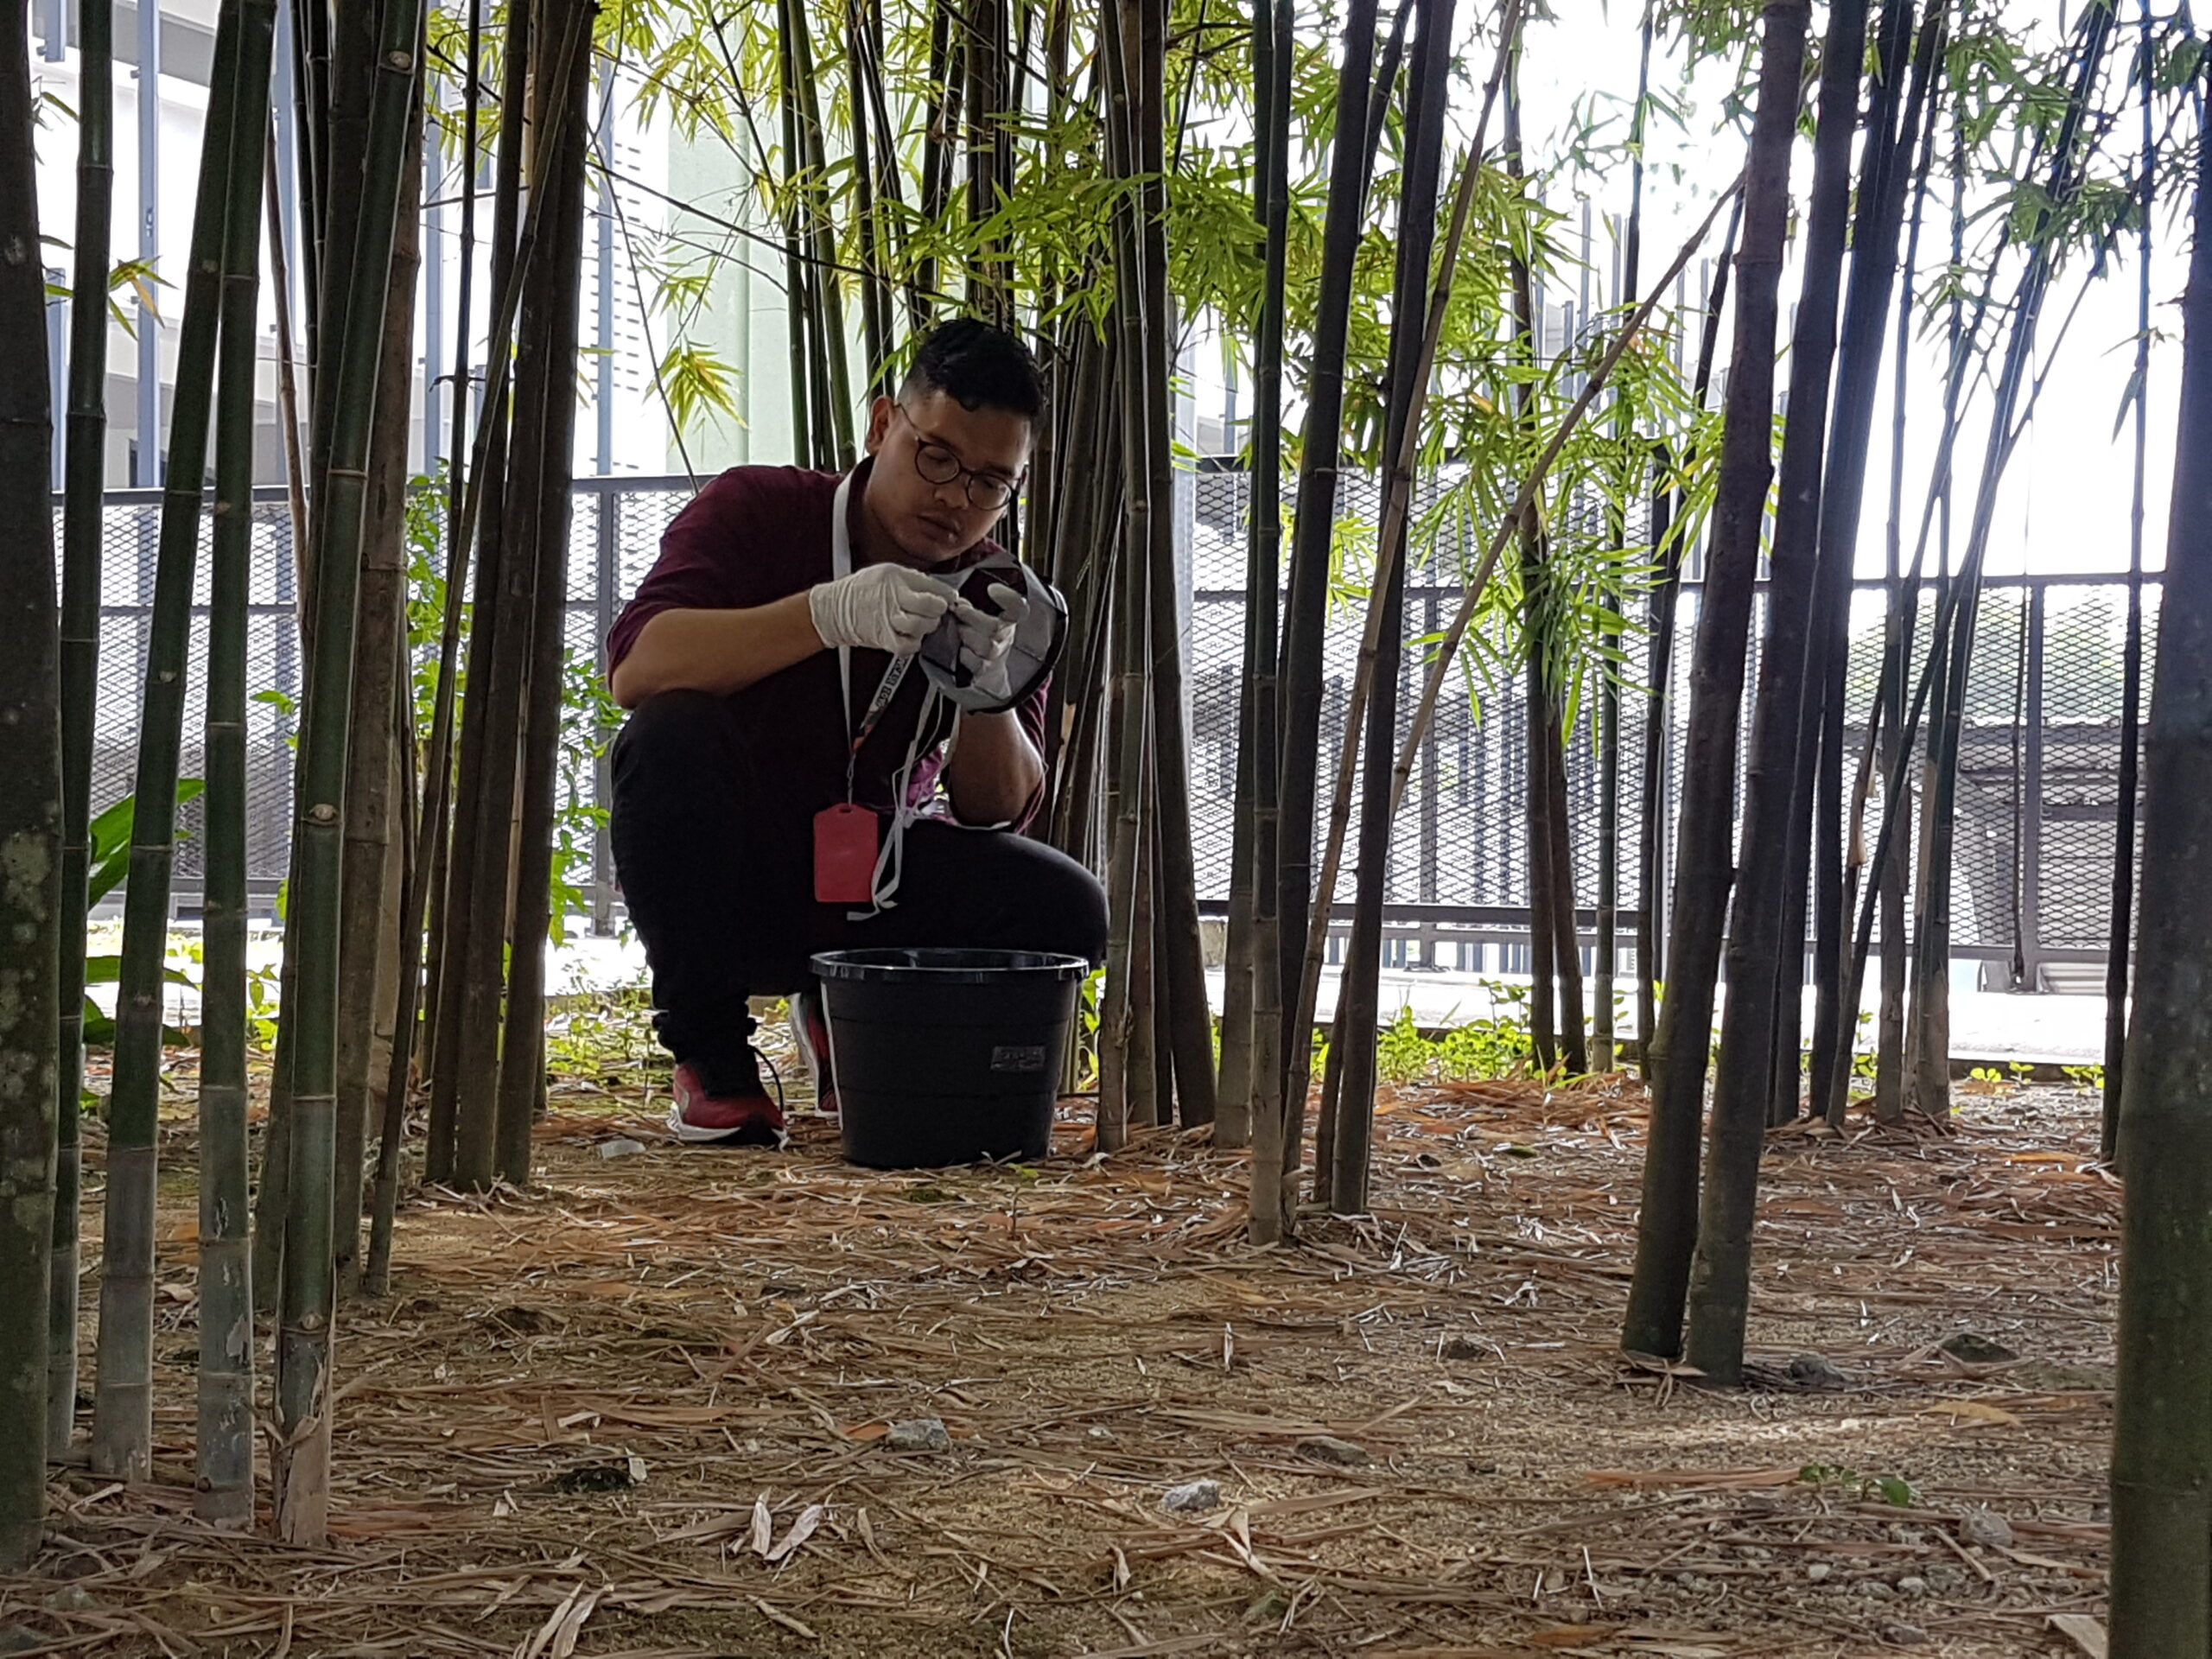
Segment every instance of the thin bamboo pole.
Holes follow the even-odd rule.
[[[1814,820],[1818,837],[1814,862],[1816,985],[1808,1108],[1812,1116],[1835,1122],[1846,1099],[1859,987],[1847,973],[1853,874],[1847,870],[1844,788],[1844,724],[1849,650],[1850,581],[1859,541],[1866,467],[1911,170],[1943,29],[1933,0],[1917,52],[1913,50],[1910,0],[1886,0],[1879,38],[1881,70],[1871,104],[1869,146],[1861,169],[1820,522],[1821,588],[1815,600],[1819,681],[1808,690],[1808,715],[1817,693],[1818,726],[1801,726],[1801,742],[1820,753]],[[1787,1005],[1796,985],[1785,978],[1781,993]]]
[[[293,1036],[294,1087],[275,1395],[279,1437],[274,1474],[276,1531],[289,1543],[320,1543],[326,1535],[334,1401],[330,1384],[334,1291],[333,1245],[341,861],[355,606],[359,585],[365,489],[387,284],[420,67],[417,12],[408,0],[383,0],[378,20],[370,116],[346,302],[347,326],[334,365],[342,393],[333,399],[327,543],[319,548],[317,644],[309,668],[290,901],[296,921],[288,944],[299,951],[292,1002],[283,1012]]]
[[[10,874],[0,885],[0,933],[10,944],[0,969],[0,1571],[21,1572],[37,1556],[43,1537],[48,1449],[48,1333],[57,1085],[63,1077],[57,991],[61,935],[73,921],[63,913],[60,865],[63,815],[59,626],[50,503],[53,423],[38,219],[28,8],[11,5],[0,26],[0,245],[11,251],[0,264],[0,334],[13,347],[0,357],[0,623],[10,645],[0,677],[0,852]]]
[[[1351,318],[1354,264],[1363,226],[1370,150],[1365,149],[1377,8],[1375,0],[1347,0],[1316,308],[1306,384],[1306,416],[1300,457],[1286,608],[1281,675],[1278,884],[1280,984],[1298,988],[1305,971],[1308,921],[1313,907],[1313,868],[1316,783],[1310,759],[1319,751],[1329,558],[1341,450],[1344,371]],[[1274,1243],[1293,1229],[1312,1047],[1310,1016],[1300,1025],[1294,995],[1283,1025],[1282,1128],[1256,1139],[1251,1177],[1250,1235],[1255,1244]]]
[[[238,101],[228,138],[232,194],[226,212],[222,262],[205,720],[203,957],[200,1083],[199,1348],[194,1512],[219,1528],[250,1529],[254,1510],[254,1322],[248,1207],[246,717],[248,608],[251,592],[261,204],[270,127],[266,91],[275,17],[274,0],[248,0],[243,25]]]
[[[1246,610],[1232,868],[1216,1142],[1227,1147],[1251,1144],[1255,1125],[1267,1121],[1259,1096],[1279,1120],[1281,1083],[1256,1058],[1264,1046],[1280,1058],[1280,1032],[1266,1034],[1262,1022],[1280,1023],[1279,862],[1281,394],[1287,226],[1288,99],[1283,88],[1292,46],[1284,40],[1283,0],[1259,0],[1253,10],[1252,58],[1257,113],[1254,191],[1264,276],[1254,346],[1253,401],[1248,468]],[[1262,1007],[1262,964],[1270,950],[1277,957],[1266,974],[1273,984],[1272,1004]]]
[[[59,647],[62,770],[61,919],[58,980],[60,1072],[57,1093],[57,1153],[49,1294],[48,1446],[51,1453],[67,1449],[73,1436],[79,1370],[80,1135],[84,1067],[83,1023],[91,771],[97,700],[104,502],[106,360],[109,334],[107,286],[112,222],[112,0],[80,0],[77,191],[69,345],[63,547]]]
[[[1115,294],[1123,455],[1122,552],[1114,587],[1114,671],[1109,700],[1109,929],[1100,1031],[1101,1081],[1096,1141],[1099,1150],[1111,1153],[1125,1144],[1129,1126],[1153,1122],[1154,1079],[1137,1042],[1137,1022],[1150,1014],[1135,985],[1135,937],[1147,700],[1143,682],[1148,598],[1151,500],[1148,489],[1144,286],[1140,274],[1142,243],[1134,221],[1141,209],[1135,188],[1127,188],[1115,222],[1118,280]],[[1135,177],[1136,98],[1131,58],[1141,49],[1141,24],[1129,7],[1100,34],[1107,68],[1110,167],[1124,181]]]
[[[434,1016],[425,1042],[432,1088],[425,1153],[425,1178],[435,1182],[453,1179],[457,1160],[462,1084],[460,1054],[464,1024],[474,1016],[466,1007],[475,916],[471,906],[485,767],[494,744],[489,709],[499,678],[492,667],[499,654],[507,607],[500,603],[504,563],[502,489],[484,487],[486,479],[504,480],[508,424],[509,327],[518,305],[521,266],[526,249],[520,201],[528,133],[526,120],[509,119],[502,123],[494,195],[489,276],[495,321],[486,344],[486,378],[461,520],[450,528],[449,568],[459,569],[473,531],[477,538],[466,669],[467,692],[458,728],[458,776],[451,783],[450,832],[439,821],[448,814],[426,815],[423,830],[443,861],[442,878],[430,890],[440,896],[424,1002]],[[544,49],[532,36],[529,0],[510,0],[502,61],[501,108],[519,112],[525,107],[532,57]],[[453,656],[442,643],[441,695],[452,731]],[[431,766],[441,785],[445,785],[434,713]],[[444,639],[458,641],[459,618],[448,614]]]
[[[1173,460],[1171,420],[1175,327],[1169,292],[1166,146],[1167,0],[1140,0],[1141,58],[1136,87],[1143,112],[1136,129],[1136,159],[1141,175],[1137,235],[1145,287],[1146,406],[1149,640],[1145,674],[1151,695],[1153,772],[1150,796],[1157,850],[1151,884],[1160,946],[1155,958],[1154,1007],[1163,1027],[1155,1038],[1172,1052],[1174,1094],[1184,1128],[1212,1123],[1217,1109],[1212,1017],[1202,956],[1194,866],[1182,636],[1177,596]]]
[[[1640,804],[1638,956],[1638,1033],[1640,1071],[1646,1084],[1656,1082],[1655,1047],[1669,885],[1665,810],[1677,612],[1682,569],[1690,527],[1687,513],[1673,512],[1663,529],[1657,518],[1662,501],[1681,502],[1681,488],[1663,486],[1655,493],[1654,537],[1660,552],[1660,569],[1650,595],[1649,632],[1651,642]],[[1701,415],[1707,404],[1740,218],[1740,199],[1732,211],[1707,289],[1691,389],[1691,407]],[[1658,469],[1663,476],[1673,469],[1662,450]],[[1694,461],[1694,444],[1685,460]]]
[[[589,52],[574,48],[535,89],[537,128],[545,136],[533,185],[534,203],[542,203],[543,251],[525,276],[518,338],[514,448],[508,480],[508,521],[517,554],[535,566],[527,688],[524,715],[522,788],[513,939],[498,1083],[496,1160],[500,1178],[519,1187],[530,1179],[531,1129],[543,1087],[545,953],[559,761],[575,416],[569,365],[576,354],[584,219],[586,134],[582,122],[551,120],[552,108],[582,108],[589,92]],[[551,27],[579,43],[588,40],[591,0],[548,0],[545,16]]]
[[[334,1266],[340,1294],[350,1295],[359,1290],[368,1118],[379,1083],[375,1038],[397,950],[391,894],[397,796],[413,786],[414,756],[397,752],[394,713],[409,694],[406,658],[408,558],[405,529],[416,292],[421,264],[420,207],[424,107],[420,96],[414,109],[384,307],[383,353],[377,376],[377,410],[371,442],[359,593],[356,607],[351,731],[348,737],[340,931],[346,943],[340,978]]]
[[[152,1311],[157,1114],[177,768],[194,574],[200,527],[215,353],[231,125],[245,18],[243,0],[228,0],[220,11],[180,330],[167,469],[143,696],[111,1097],[92,1454],[96,1471],[143,1480],[150,1471]]]
[[[1407,521],[1426,389],[1480,156],[1480,129],[1461,175],[1442,269],[1432,277],[1454,0],[1414,0],[1420,14],[1406,103],[1406,154],[1401,182],[1386,429],[1395,528],[1386,526],[1361,671],[1370,689],[1365,718],[1366,776],[1378,781],[1394,757],[1401,664],[1403,650]],[[1338,995],[1343,1055],[1332,1057],[1331,1071],[1340,1077],[1329,1203],[1337,1214],[1361,1214],[1367,1207],[1376,1067],[1376,1033],[1382,925],[1392,817],[1387,790],[1370,786],[1363,795],[1354,918]],[[1510,60],[1516,5],[1506,0],[1502,17],[1501,63]],[[1319,905],[1327,907],[1331,896],[1325,886]]]
[[[2133,461],[2131,492],[2128,597],[2124,644],[2120,766],[2115,806],[2115,838],[2111,876],[2106,992],[2107,1005],[2101,1154],[2108,1164],[2116,1158],[2126,1054],[2126,1010],[2133,922],[2139,772],[2139,734],[2143,632],[2142,596],[2148,443],[2148,395],[2152,308],[2152,220],[2159,147],[2153,121],[2155,70],[2154,24],[2148,0],[2144,0],[2140,26],[2141,200],[2138,212],[2138,333],[2131,390],[2133,401]]]

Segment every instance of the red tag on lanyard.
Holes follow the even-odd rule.
[[[874,810],[848,802],[831,805],[814,817],[814,890],[817,901],[834,905],[865,905],[872,900],[880,842],[880,818]]]

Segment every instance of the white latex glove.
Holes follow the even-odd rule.
[[[944,585],[931,577],[894,563],[870,564],[844,577],[817,585],[808,592],[811,620],[825,646],[874,649],[896,656],[914,654],[953,601]]]
[[[994,699],[1010,696],[1007,655],[1017,630],[1027,613],[1028,602],[1015,588],[995,582],[988,587],[987,594],[1001,613],[995,616],[963,600],[954,603],[953,613],[961,637],[959,657],[973,683]]]

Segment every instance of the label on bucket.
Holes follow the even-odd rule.
[[[1046,1048],[1042,1046],[994,1046],[991,1057],[991,1070],[995,1072],[1017,1073],[1042,1071],[1046,1067]]]

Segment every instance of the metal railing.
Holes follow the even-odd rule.
[[[2047,989],[2087,981],[2103,957],[2119,754],[2124,576],[1993,578],[1984,594],[1962,736],[1954,909],[1955,956],[1981,962],[1991,988]],[[1392,846],[1386,915],[1392,964],[1507,973],[1526,965],[1525,707],[1517,674],[1446,697],[1421,748]],[[1186,640],[1192,772],[1192,838],[1203,909],[1218,916],[1227,901],[1243,613],[1244,477],[1233,467],[1205,468],[1191,477],[1181,522],[1192,577]],[[291,747],[301,674],[289,509],[282,489],[262,489],[254,504],[249,658],[249,857],[255,903],[270,906],[284,874],[290,815]],[[130,489],[109,494],[92,792],[98,808],[130,790],[160,493]],[[574,662],[594,662],[615,613],[652,563],[662,531],[692,494],[688,479],[619,477],[579,480],[571,521],[566,645]],[[1571,844],[1585,930],[1594,925],[1599,831],[1598,765],[1586,709],[1568,742]],[[1645,697],[1623,695],[1620,940],[1631,941]],[[1361,618],[1350,603],[1333,613],[1327,639],[1320,753],[1324,807],[1344,725]],[[1442,533],[1409,574],[1407,615],[1415,635],[1437,633],[1459,606],[1462,589],[1443,576],[1471,561]],[[1861,721],[1878,675],[1886,584],[1858,582],[1852,603],[1849,705]],[[1698,586],[1682,594],[1665,743],[1666,823],[1674,822]],[[570,806],[603,805],[611,785],[591,712],[569,710]],[[594,826],[572,885],[588,889],[594,925],[618,925],[620,902],[603,828]],[[207,579],[203,556],[196,592],[181,774],[197,775]],[[181,913],[198,902],[197,807],[184,810],[175,888]],[[1347,479],[1339,516],[1373,519],[1373,481]],[[1649,641],[1634,633],[1624,642],[1628,683],[1640,685]],[[1402,722],[1419,692],[1418,652],[1402,670]],[[2154,635],[2158,587],[2145,582],[2146,635]],[[1934,599],[1923,594],[1918,638],[1926,639]],[[1875,802],[1865,830],[1871,844],[1882,806]],[[1865,729],[1854,722],[1847,736],[1855,755]]]

